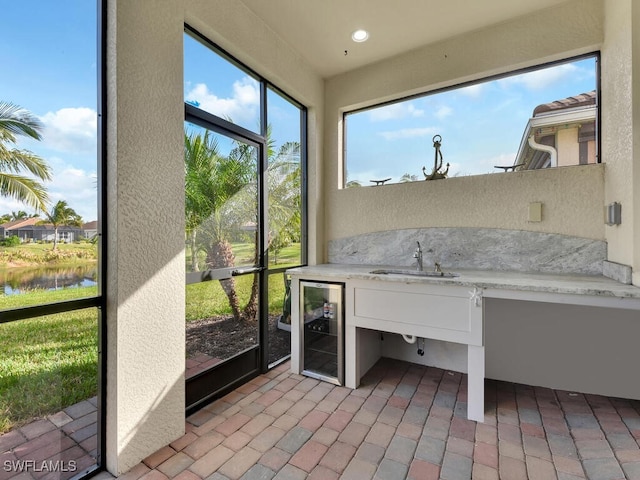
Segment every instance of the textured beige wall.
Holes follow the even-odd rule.
[[[310,230],[314,249],[316,244],[315,223],[322,220],[322,206],[318,195],[320,180],[314,169],[322,146],[319,141],[323,93],[323,84],[294,52],[237,2],[232,0],[211,1],[165,0],[161,2],[108,0],[108,18],[107,95],[108,152],[107,309],[108,346],[107,357],[107,426],[106,465],[111,473],[120,474],[183,434],[185,407],[184,374],[185,360],[184,178],[183,145],[184,106],[183,99],[183,32],[185,20],[285,91],[309,106],[309,146],[312,181],[310,185],[312,222]]]
[[[106,465],[112,473],[124,472],[156,449],[179,437],[184,429],[184,364],[185,360],[184,299],[184,194],[182,148],[183,135],[182,72],[182,26],[175,19],[178,12],[171,2],[163,2],[163,8],[146,9],[145,2],[109,1],[109,12],[107,74],[108,171],[107,266],[108,277],[107,294],[107,430]]]
[[[634,221],[638,216],[638,210],[634,208],[634,199],[640,195],[640,183],[634,177],[634,155],[633,136],[639,134],[640,122],[633,124],[632,96],[634,89],[640,90],[640,86],[632,84],[632,60],[635,52],[636,64],[640,59],[640,51],[633,52],[632,37],[632,0],[608,0],[606,4],[605,27],[605,39],[602,56],[602,159],[606,164],[605,205],[615,201],[622,203],[623,215],[623,223],[619,226],[606,227],[606,236],[609,246],[609,259],[616,262],[631,265],[635,262],[636,277],[640,269],[640,261],[637,242],[633,242],[634,234]],[[640,284],[640,278],[636,278],[635,284]]]
[[[603,214],[604,165],[563,167],[555,169],[453,178],[439,181],[389,185],[385,187],[337,189],[333,192],[328,211],[333,213],[328,220],[331,238],[337,238],[382,230],[423,227],[477,227],[524,230],[572,235],[604,241]],[[531,202],[542,202],[542,222],[529,222],[529,206]]]
[[[562,129],[557,132],[556,142],[558,157],[558,166],[566,166],[575,163],[575,159],[579,158],[580,146],[578,140],[579,130],[576,126],[572,128]]]
[[[603,207],[603,166],[568,167],[555,170],[454,178],[443,181],[392,185],[381,187],[342,190],[341,145],[342,112],[424,91],[573,55],[598,50],[603,40],[602,2],[598,0],[577,0],[531,15],[418,49],[400,56],[329,79],[326,88],[325,133],[325,233],[328,240],[366,232],[414,227],[471,226],[530,230],[573,235],[604,240]],[[543,202],[543,222],[530,224],[527,220],[528,202]]]

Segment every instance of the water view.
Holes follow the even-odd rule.
[[[81,265],[70,267],[42,266],[5,269],[0,269],[0,283],[2,289],[0,294],[9,295],[28,293],[34,290],[57,290],[82,287],[95,286],[97,283],[97,264],[91,264],[89,265]]]

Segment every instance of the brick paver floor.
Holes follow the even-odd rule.
[[[640,402],[488,380],[486,386],[485,423],[466,420],[466,375],[383,358],[365,377],[357,390],[351,390],[290,373],[290,364],[286,363],[246,384],[187,418],[185,436],[153,454],[120,478],[124,480],[161,480],[172,478],[183,480],[268,479],[420,479],[517,479],[566,480],[584,478],[593,480],[640,479]]]
[[[151,455],[119,479],[124,480],[210,480],[243,479],[249,480],[330,479],[446,479],[516,479],[567,480],[583,478],[594,480],[640,479],[640,402],[489,380],[485,384],[485,423],[466,420],[466,375],[383,358],[363,379],[360,388],[352,390],[290,373],[288,362],[256,378],[187,418],[185,435]]]
[[[15,478],[23,480],[32,480],[67,479],[96,464],[97,448],[97,399],[94,397],[70,406],[57,413],[22,426],[0,436],[0,480]]]

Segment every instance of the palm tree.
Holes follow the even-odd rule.
[[[267,177],[269,236],[267,240],[267,249],[272,253],[277,241],[295,231],[299,234],[301,218],[301,180],[300,147],[299,142],[285,142],[276,153],[269,125],[267,131],[267,150],[268,160]],[[258,311],[259,281],[258,275],[254,275],[250,297],[242,312],[243,319],[251,320],[256,319]],[[254,264],[258,263],[259,254],[257,241],[255,241]],[[248,192],[254,199],[258,192],[248,188]]]
[[[210,138],[208,131],[204,135],[185,132],[184,156],[185,160],[185,200],[186,230],[189,241],[191,258],[190,271],[199,272],[197,235],[198,229],[214,210],[214,202],[216,186],[214,176],[210,174],[215,168],[216,163],[221,161],[216,138]]]
[[[54,226],[54,239],[53,250],[57,250],[58,240],[58,231],[59,227],[64,225],[71,226],[82,226],[82,218],[73,209],[69,207],[66,201],[60,199],[52,208],[50,212],[44,212],[48,222]]]
[[[301,179],[300,146],[299,142],[287,142],[281,146],[277,154],[269,159],[269,167],[267,171],[267,177],[269,197],[269,231],[268,246],[270,254],[274,256],[274,264],[279,250],[300,239],[301,211]]]
[[[403,174],[399,181],[401,183],[405,183],[418,181],[419,179],[417,175],[413,175],[409,173],[404,173],[406,174]]]
[[[229,233],[237,230],[239,225],[250,222],[257,223],[255,204],[257,193],[256,173],[257,160],[255,148],[243,143],[237,143],[227,157],[219,154],[216,139],[210,137],[209,132],[189,134],[185,132],[185,175],[187,236],[191,249],[190,270],[199,271],[197,253],[204,250],[206,267],[211,269],[232,267],[235,261]],[[269,161],[267,176],[269,195],[269,213],[270,227],[276,235],[289,230],[299,230],[301,197],[300,146],[298,142],[284,143],[276,153],[268,126],[267,135],[267,153]],[[259,287],[258,276],[255,274],[248,303],[242,308],[235,289],[234,278],[219,281],[227,296],[234,318],[250,321],[257,318]],[[257,264],[259,252],[256,240],[253,263]]]
[[[38,140],[42,139],[40,133],[42,125],[34,115],[19,106],[9,103],[0,101],[0,195],[14,198],[38,210],[45,211],[48,198],[45,187],[37,179],[44,181],[51,180],[50,168],[43,159],[26,150],[21,150],[12,146],[17,143],[17,136],[21,135]],[[22,175],[21,172],[25,170],[37,178],[35,179]]]
[[[28,213],[22,210],[20,210],[16,212],[12,211],[10,215],[11,220],[21,220],[31,218],[35,218],[39,216],[37,213],[28,214]]]
[[[230,218],[226,211],[229,203],[238,193],[250,183],[255,172],[255,155],[238,148],[227,157],[219,154],[216,140],[207,132],[201,133],[185,133],[185,189],[186,193],[185,206],[187,233],[191,247],[191,267],[193,271],[198,271],[197,252],[204,250],[206,268],[215,269],[233,267],[235,259],[228,234],[229,230],[225,222]],[[241,319],[242,315],[235,287],[235,280],[232,278],[219,281],[227,297],[235,319]]]

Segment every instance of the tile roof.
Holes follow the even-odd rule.
[[[557,100],[552,102],[539,105],[534,109],[533,114],[534,117],[542,113],[550,112],[572,108],[595,105],[596,103],[596,90],[580,94],[563,99]]]
[[[0,225],[2,227],[6,230],[28,226],[34,225],[42,219],[37,217],[33,217],[29,218],[14,220]]]

